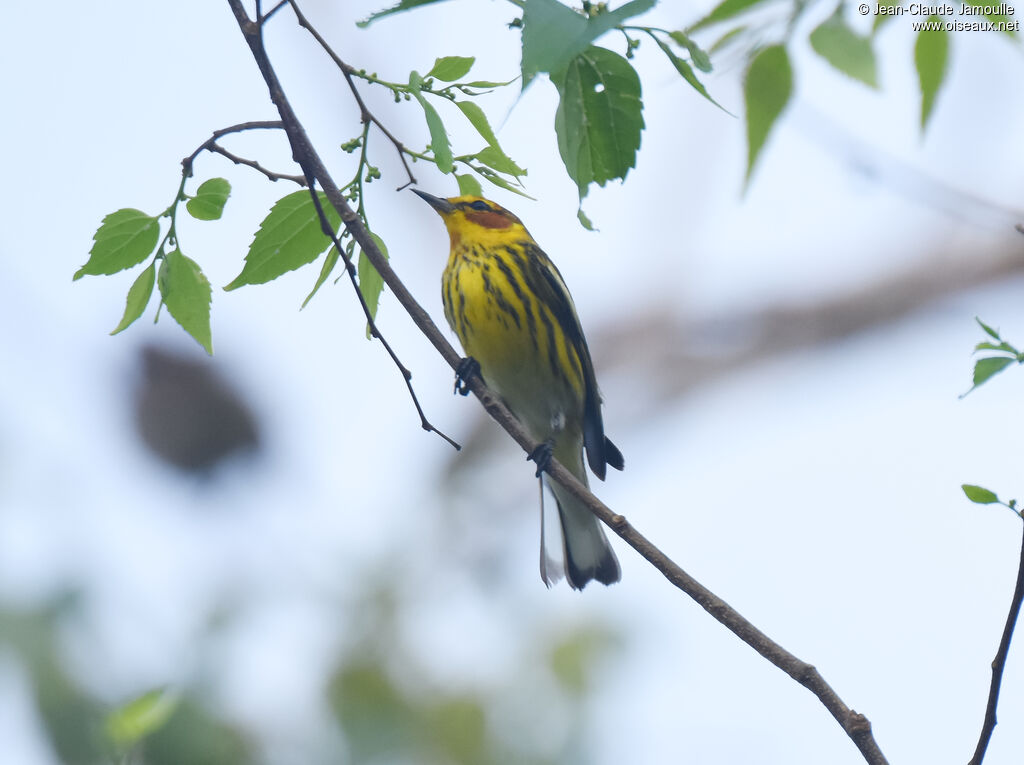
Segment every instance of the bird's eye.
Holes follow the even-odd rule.
[[[469,206],[474,210],[483,212],[490,211],[490,207],[488,206],[486,202],[480,201],[473,201]]]

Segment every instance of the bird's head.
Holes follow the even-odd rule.
[[[496,203],[481,197],[467,195],[449,198],[439,198],[413,188],[415,193],[434,208],[442,218],[449,233],[453,249],[460,244],[487,244],[493,242],[504,243],[513,238],[531,238],[518,217]]]

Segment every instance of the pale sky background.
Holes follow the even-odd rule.
[[[401,627],[424,672],[452,685],[501,676],[523,647],[595,618],[625,633],[625,648],[599,671],[586,763],[858,763],[858,752],[815,698],[742,644],[617,540],[624,580],[613,588],[544,589],[536,570],[536,486],[515,448],[503,448],[454,504],[462,531],[445,541],[436,522],[451,503],[438,489],[454,455],[440,439],[422,432],[401,380],[380,345],[368,342],[348,284],[327,285],[304,312],[296,310],[318,274],[316,267],[228,294],[218,289],[236,275],[253,232],[273,200],[292,190],[210,155],[198,160],[195,179],[224,175],[235,187],[222,221],[182,223],[182,247],[211,277],[216,355],[265,418],[269,449],[256,474],[230,471],[208,488],[185,482],[138,449],[127,415],[136,352],[154,338],[191,351],[194,344],[167,315],[111,338],[135,272],[71,282],[102,216],[122,207],[163,211],[177,189],[180,160],[221,126],[276,116],[226,2],[158,3],[14,4],[0,26],[5,181],[0,186],[0,320],[4,326],[0,416],[0,600],[25,606],[72,585],[88,594],[81,628],[64,636],[75,669],[114,704],[156,685],[185,686],[213,661],[219,669],[211,697],[234,718],[266,731],[269,762],[314,762],[325,729],[318,684],[350,632],[324,604],[358,599],[355,588],[396,554],[418,575],[402,587],[420,606]],[[555,90],[542,79],[516,103],[514,88],[483,100],[508,154],[528,169],[529,200],[487,191],[521,217],[567,278],[598,361],[608,432],[626,455],[627,469],[595,490],[681,565],[797,656],[814,664],[849,705],[871,718],[878,742],[893,763],[966,762],[973,751],[1017,564],[1021,523],[1003,508],[970,505],[958,489],[966,481],[1024,499],[1020,471],[1021,372],[1011,370],[966,399],[978,315],[1024,344],[1022,279],[944,299],[900,322],[838,343],[751,365],[669,406],[646,404],[654,370],[637,363],[602,375],[599,337],[659,310],[681,321],[824,297],[942,254],[1024,249],[1014,216],[932,205],[928,183],[901,194],[892,179],[867,172],[823,124],[865,145],[867,160],[902,177],[905,167],[1002,208],[1024,209],[1021,48],[995,34],[954,33],[950,76],[926,136],[921,137],[909,18],[892,21],[878,41],[880,91],[849,81],[810,52],[805,34],[834,7],[823,3],[794,40],[796,99],[769,142],[752,185],[743,197],[744,126],[695,94],[648,43],[638,53],[647,123],[637,166],[624,183],[593,190],[584,207],[601,232],[589,234],[575,224],[575,191],[558,158],[553,129]],[[508,80],[518,72],[519,35],[504,28],[516,12],[508,3],[456,0],[357,29],[353,22],[388,3],[306,1],[307,14],[347,61],[398,81],[444,54],[475,55],[474,78]],[[400,276],[442,326],[438,283],[448,243],[435,214],[407,190],[391,146],[375,134],[370,151],[386,177],[371,187],[370,214]],[[352,173],[337,146],[361,129],[343,80],[283,10],[267,35],[279,76],[340,181]],[[429,419],[460,441],[473,430],[479,407],[451,394],[451,373],[389,295],[383,296],[379,324],[409,369]],[[42,737],[15,657],[0,647],[0,737],[9,763],[48,765],[57,761]],[[1020,763],[1024,747],[1024,665],[1019,638],[1010,655],[989,765]],[[420,110],[363,88],[378,116],[415,148],[428,141]],[[196,654],[210,609],[229,593],[244,593],[245,617],[205,657]],[[270,167],[292,173],[283,137],[259,135],[224,143]],[[741,62],[727,58],[705,82],[720,104],[739,115]],[[494,587],[477,583],[472,540],[503,550],[510,572]],[[664,2],[640,21],[674,29],[696,20],[705,6]],[[478,141],[454,110],[444,114],[454,143],[474,151]],[[454,195],[454,181],[418,163],[421,189]]]

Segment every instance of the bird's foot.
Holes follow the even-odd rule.
[[[480,375],[480,365],[473,357],[468,356],[461,359],[456,368],[454,392],[466,397],[470,392],[469,381],[472,377]]]
[[[537,446],[527,457],[527,461],[534,461],[537,466],[535,476],[539,477],[547,470],[550,465],[553,454],[554,443],[551,439]]]

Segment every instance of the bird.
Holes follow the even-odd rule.
[[[558,269],[514,213],[487,199],[471,195],[443,198],[412,189],[441,216],[449,235],[450,252],[442,277],[442,298],[445,316],[467,355],[456,369],[456,391],[468,394],[467,380],[476,373],[495,392],[541,446],[528,458],[536,460],[539,478],[553,456],[583,484],[589,486],[582,452],[595,476],[604,481],[607,465],[622,471],[625,459],[604,432],[601,398],[590,352],[571,295]],[[592,580],[608,585],[621,580],[621,568],[600,522],[581,501],[557,483],[548,482],[556,501],[562,535],[562,571],[546,550],[542,509],[540,568],[542,581],[550,588],[564,574],[572,589],[581,590]]]

